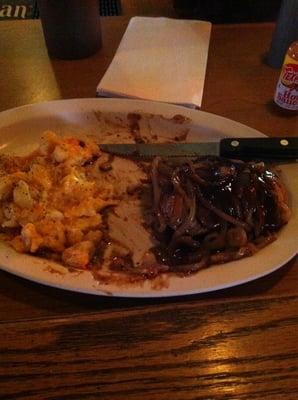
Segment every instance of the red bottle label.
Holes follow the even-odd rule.
[[[280,107],[290,110],[298,110],[298,63],[287,55],[283,67],[277,86],[275,95],[274,100]]]

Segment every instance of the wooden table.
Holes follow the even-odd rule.
[[[200,400],[296,400],[298,391],[297,288],[298,261],[294,259],[278,271],[262,279],[231,289],[204,295],[170,299],[144,300],[100,298],[61,291],[41,286],[0,272],[0,400],[71,399]],[[284,117],[275,113],[271,102],[279,72],[266,66],[263,59],[269,47],[273,28],[271,24],[213,26],[202,109],[225,116],[251,126],[269,135],[297,135],[297,118]],[[98,82],[109,64],[126,27],[128,21],[122,17],[102,18],[103,48],[96,56],[78,61],[49,61],[38,21],[0,22],[0,110],[25,104],[61,98],[93,97]]]

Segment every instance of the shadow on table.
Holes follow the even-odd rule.
[[[121,40],[126,28],[128,20],[124,19],[118,20],[117,17],[114,19],[110,18],[101,22],[102,28],[102,47],[93,55],[86,58],[75,60],[68,60],[52,59],[48,58],[48,62],[60,94],[60,99],[81,98],[96,98],[96,89],[99,82],[108,68]]]

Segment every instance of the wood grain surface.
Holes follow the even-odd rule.
[[[159,1],[153,0],[121,0],[122,10],[122,15],[127,16],[133,16],[137,15],[148,16],[158,16],[173,17],[177,17],[177,14],[174,9],[173,0],[157,0]]]
[[[298,301],[296,295],[270,299],[200,304],[193,300],[176,305],[148,306],[136,309],[85,314],[79,317],[75,314],[59,318],[43,318],[0,324],[1,343],[3,350],[0,371],[2,382],[2,399],[8,400],[25,399],[100,399],[104,400],[117,399],[194,399],[199,400],[214,399],[218,400],[295,399],[298,391],[296,334]]]
[[[73,293],[42,286],[0,271],[0,399],[53,400],[88,399],[143,400],[296,400],[298,395],[298,263],[296,258],[271,275],[253,282],[230,289],[203,295],[166,299],[143,300],[104,298]],[[270,24],[213,26],[212,31],[202,109],[227,117],[251,126],[269,135],[298,135],[297,118],[284,116],[276,112],[271,104],[279,72],[267,66],[263,60],[269,48],[274,26]],[[110,63],[129,20],[122,17],[102,18],[103,48],[94,56],[84,60],[72,61],[50,60],[47,54],[39,21],[6,21],[0,23],[0,111],[26,104],[63,98],[94,97],[96,86]]]

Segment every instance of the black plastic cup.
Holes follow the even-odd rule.
[[[99,0],[38,0],[38,5],[46,44],[49,56],[52,58],[65,59],[78,59],[87,57],[96,53],[101,48],[101,34],[99,4]]]

